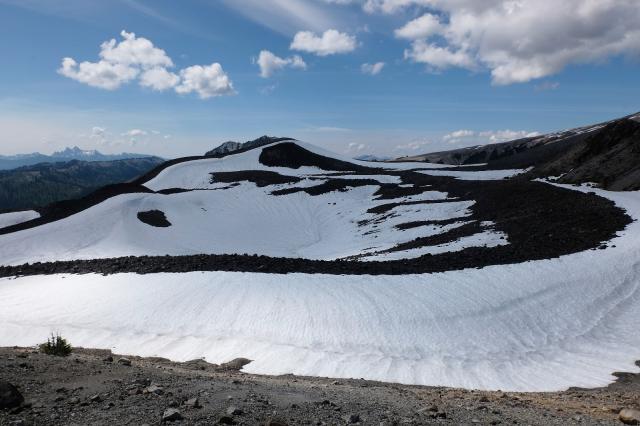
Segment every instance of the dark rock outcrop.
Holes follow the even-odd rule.
[[[148,225],[156,227],[169,227],[172,225],[166,217],[165,213],[159,210],[150,210],[137,213],[137,218],[142,222]]]
[[[14,385],[8,382],[0,381],[0,409],[10,409],[18,407],[24,402],[24,398],[22,395]]]
[[[261,164],[271,167],[284,167],[296,169],[304,166],[315,167],[329,171],[351,171],[355,172],[368,170],[369,168],[360,166],[352,163],[320,155],[312,152],[292,142],[284,142],[269,147],[263,148],[259,158]]]
[[[240,151],[244,151],[266,145],[271,143],[283,141],[293,140],[292,138],[284,137],[273,137],[264,135],[256,139],[242,143],[233,141],[228,141],[209,151],[204,155],[208,157],[233,153]]]
[[[575,146],[553,160],[535,168],[530,174],[537,177],[556,176],[562,176],[556,181],[562,183],[595,183],[602,188],[619,191],[640,189],[640,122],[630,119],[622,119],[609,124],[599,131],[586,138],[583,143]]]
[[[464,167],[468,171],[481,170],[533,168],[520,178],[528,179],[535,178],[560,177],[555,182],[571,184],[594,183],[605,190],[640,190],[640,113],[599,124],[545,135],[525,138],[507,142],[470,147],[409,157],[400,158],[394,161],[411,161],[458,165],[484,164],[479,166]]]

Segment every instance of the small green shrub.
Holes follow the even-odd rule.
[[[46,343],[39,344],[40,351],[44,353],[49,355],[62,356],[68,356],[72,352],[72,348],[70,344],[64,338],[57,334],[54,336],[52,333],[51,338],[48,338]]]

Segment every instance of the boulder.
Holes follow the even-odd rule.
[[[198,398],[196,397],[188,399],[184,403],[184,405],[191,408],[201,408],[202,406],[200,403]]]
[[[117,362],[118,362],[118,364],[126,366],[131,366],[131,360],[130,360],[127,358],[119,358]]]
[[[161,395],[164,393],[164,389],[158,385],[152,384],[144,390],[144,393],[152,393],[157,395]]]
[[[24,398],[15,386],[8,382],[0,381],[0,409],[9,409],[13,408],[18,407],[24,402]]]
[[[243,414],[243,411],[240,409],[234,406],[230,406],[226,411],[227,414],[232,416],[235,415],[239,415]]]
[[[183,417],[180,412],[180,411],[174,408],[170,408],[166,410],[165,410],[162,417],[162,421],[165,422],[170,422],[180,420],[184,419],[183,418]]]
[[[355,424],[360,422],[360,416],[357,414],[351,414],[345,417],[345,421],[349,424]]]
[[[636,425],[640,424],[640,410],[628,408],[624,408],[626,409],[621,410],[619,414],[619,419],[622,423],[630,425]]]
[[[236,358],[226,363],[220,364],[219,369],[222,370],[233,370],[238,371],[242,369],[245,365],[246,365],[253,361],[245,358]]]

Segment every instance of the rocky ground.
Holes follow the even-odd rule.
[[[16,389],[25,399],[19,407],[0,410],[0,425],[99,424],[229,424],[248,425],[349,424],[384,425],[407,424],[501,424],[554,425],[581,424],[621,424],[620,414],[631,425],[640,413],[632,410],[640,408],[640,374],[617,374],[619,380],[606,388],[592,389],[572,389],[564,392],[542,393],[483,392],[437,387],[411,386],[367,381],[287,376],[256,376],[237,371],[247,361],[241,359],[218,366],[199,361],[176,363],[160,358],[121,357],[104,350],[75,349],[68,358],[42,354],[30,348],[0,348],[0,405],[10,405]]]

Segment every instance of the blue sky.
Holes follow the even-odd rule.
[[[349,155],[368,153],[397,156],[509,139],[535,132],[546,132],[605,120],[640,110],[639,102],[640,10],[634,0],[601,1],[569,0],[550,18],[547,12],[552,0],[450,0],[181,0],[69,0],[62,2],[39,0],[0,0],[0,78],[0,153],[50,152],[72,144],[108,152],[132,151],[158,154],[169,157],[201,153],[226,140],[248,140],[264,134],[292,136]],[[111,48],[100,47],[113,38]]]

